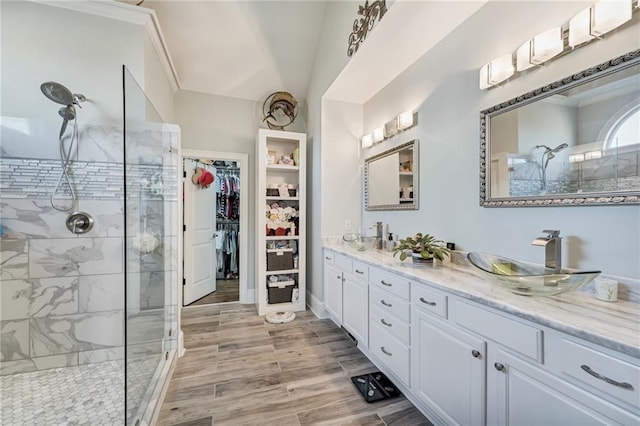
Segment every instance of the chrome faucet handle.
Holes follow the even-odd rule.
[[[560,233],[560,230],[543,230],[542,232],[549,235],[549,237],[559,237]]]

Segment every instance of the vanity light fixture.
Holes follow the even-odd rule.
[[[555,27],[539,34],[522,44],[516,51],[516,71],[521,72],[544,63],[565,52],[598,38],[623,24],[632,18],[632,14],[640,9],[640,0],[600,0],[592,6],[580,12],[569,21],[568,28]],[[515,71],[507,59],[509,54],[492,61],[481,68],[479,74],[479,88],[483,90],[499,84],[513,75]],[[566,36],[569,48],[565,49],[564,40]],[[635,8],[632,2],[636,1]]]
[[[593,36],[597,37],[601,36],[614,29],[631,19],[632,13],[632,0],[627,0],[607,1],[601,0],[593,5],[591,16],[591,27],[590,31]]]
[[[580,12],[569,21],[569,45],[573,47],[589,41],[597,37],[599,37],[616,28],[631,19],[632,13],[632,0],[624,0],[620,1],[600,1],[588,8]]]
[[[410,110],[402,113],[388,122],[382,127],[376,128],[370,133],[361,137],[361,148],[369,148],[375,143],[379,143],[398,134],[399,133],[416,125],[414,114],[414,112]]]
[[[482,68],[480,72],[480,87],[484,89],[498,84],[504,81],[513,75],[515,71],[513,63],[513,54],[507,54],[493,60],[484,66]]]
[[[536,35],[531,41],[530,62],[537,65],[541,64],[556,56],[563,51],[562,27],[556,27]]]
[[[367,134],[361,137],[361,144],[362,148],[368,148],[372,146],[373,144],[373,139],[371,134]]]
[[[573,48],[581,44],[592,40],[594,37],[591,32],[591,24],[592,6],[575,15],[569,22],[569,33],[568,44]]]
[[[404,130],[411,127],[413,124],[413,112],[411,111],[407,111],[397,116],[397,124],[398,130]]]
[[[522,71],[530,68],[536,65],[540,65],[561,53],[563,49],[562,27],[556,27],[539,34],[530,40],[524,43],[516,52],[517,62],[517,70]]]
[[[384,140],[384,130],[381,126],[380,128],[376,128],[373,130],[372,137],[373,143],[378,143]]]

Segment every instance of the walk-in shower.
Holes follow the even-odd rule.
[[[3,126],[1,160],[3,184],[0,188],[0,284],[0,376],[0,425],[61,424],[102,424],[125,425],[150,424],[176,348],[178,271],[177,254],[177,127],[165,124],[128,71],[124,68],[121,82],[117,75],[112,79],[123,88],[123,97],[111,99],[113,109],[123,111],[119,123],[100,123],[102,110],[109,100],[99,95],[79,108],[86,98],[51,80],[41,85],[41,94],[31,80],[21,81],[30,97],[23,99],[2,95],[3,111],[26,111],[19,119],[39,130],[18,135]],[[152,249],[138,250],[133,239],[144,228],[159,241]],[[69,86],[100,84],[88,75],[69,75]],[[89,223],[80,210],[90,211],[94,217]],[[44,96],[57,104],[57,116]],[[93,117],[78,123],[78,115]],[[34,106],[21,110],[23,104]]]

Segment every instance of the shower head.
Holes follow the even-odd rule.
[[[68,105],[64,107],[63,107],[58,110],[59,115],[65,120],[70,121],[75,119],[76,115],[75,107],[72,105]]]
[[[551,151],[555,153],[557,153],[568,147],[568,144],[566,143],[562,143],[552,150]]]
[[[563,143],[552,149],[552,148],[545,145],[536,145],[535,149],[536,148],[545,148],[547,154],[548,153],[557,153],[568,147],[568,143]],[[553,158],[553,157],[554,156],[550,157]]]
[[[74,96],[72,92],[60,83],[50,81],[44,83],[40,86],[42,93],[49,99],[54,102],[64,105],[70,105],[74,103]]]
[[[85,101],[86,97],[81,94],[75,94],[73,93],[63,85],[57,82],[49,81],[41,84],[41,90],[44,95],[49,99],[54,102],[58,103],[62,105],[67,105],[78,104]]]

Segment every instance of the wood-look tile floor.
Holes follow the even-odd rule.
[[[378,370],[331,321],[318,319],[309,311],[297,313],[296,320],[287,324],[268,324],[257,314],[254,305],[227,304],[225,305],[195,307],[182,311],[182,329],[185,334],[186,355],[178,360],[162,407],[159,421],[160,425],[200,426],[205,425],[349,425],[431,425],[429,421],[403,396],[370,404],[365,402],[350,380],[352,376]]]
[[[239,279],[231,279],[229,280],[216,280],[216,291],[199,299],[188,305],[189,307],[228,302],[239,302]]]

